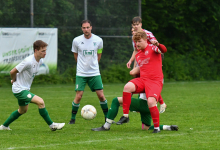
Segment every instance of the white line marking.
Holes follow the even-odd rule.
[[[131,140],[148,138],[152,138],[152,136],[145,136],[141,137],[133,137],[117,138],[113,139],[99,140],[92,140],[75,142],[62,143],[58,144],[52,144],[44,145],[40,145],[33,147],[34,146],[20,147],[11,147],[5,149],[29,149],[40,148],[51,147],[65,145],[73,145],[82,144],[102,142],[111,141],[126,140],[131,139]],[[165,135],[167,134],[160,135],[156,135],[157,137],[174,136],[178,136],[187,135],[191,133],[184,133],[182,134],[173,134]],[[191,132],[194,134],[198,133],[198,134],[202,133],[213,132],[220,132],[219,130],[214,130],[216,131],[205,131],[195,132]],[[170,132],[174,132],[176,131],[172,131]]]

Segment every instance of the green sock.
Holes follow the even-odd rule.
[[[120,105],[117,97],[115,97],[112,101],[111,108],[109,110],[107,117],[109,119],[114,120],[117,115],[118,111]]]
[[[4,123],[3,125],[6,127],[10,126],[8,125],[10,124],[14,121],[20,116],[23,115],[19,113],[17,109],[16,111],[12,112],[12,113]]]
[[[108,109],[107,100],[103,101],[105,102],[100,101],[100,104],[104,114],[107,119],[108,112]]]
[[[80,105],[80,103],[78,104],[74,104],[76,103],[72,102],[72,115],[71,119],[74,119],[75,120],[76,115]]]
[[[149,126],[151,127],[147,130],[153,130],[154,128],[153,124],[152,126]],[[160,130],[163,130],[163,125],[161,125],[159,126]]]
[[[43,109],[39,109],[39,111],[40,115],[41,115],[48,125],[51,125],[53,122],[50,117],[47,110],[45,109],[47,108],[41,108]]]

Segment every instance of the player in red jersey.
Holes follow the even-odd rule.
[[[132,30],[131,28],[132,35],[138,31],[145,31],[145,32],[147,35],[147,40],[148,44],[154,43],[154,44],[158,42],[154,36],[151,32],[143,29],[142,29],[141,25],[142,27],[142,19],[139,17],[134,17],[132,21]],[[136,45],[134,41],[132,41],[132,42],[134,49],[132,56],[127,64],[128,69],[129,68],[131,63],[132,63],[134,59],[135,61],[135,56],[138,50],[137,51]],[[158,112],[162,113],[166,111],[165,110],[167,106],[163,100],[162,96],[160,95],[158,102],[160,103],[160,111]],[[134,63],[134,67],[136,67],[136,60]],[[133,76],[133,71],[132,71],[129,73]],[[135,73],[135,77],[137,74],[138,73]]]
[[[133,79],[127,83],[124,87],[123,94],[123,115],[119,121],[120,123],[126,122],[129,120],[128,115],[131,101],[131,97],[133,93],[145,93],[148,100],[148,105],[154,125],[154,129],[153,133],[157,133],[160,132],[159,125],[159,112],[156,106],[156,104],[159,98],[162,88],[163,84],[163,80],[162,63],[161,53],[165,53],[167,51],[166,47],[158,42],[155,43],[155,45],[149,44],[147,42],[147,36],[145,32],[141,31],[142,32],[138,32],[133,36],[133,40],[135,41],[137,47],[140,51],[135,55],[135,57],[140,69],[140,78],[137,78]]]

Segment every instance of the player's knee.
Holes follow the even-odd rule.
[[[156,102],[157,104],[156,99],[157,98],[151,97],[149,97],[147,101],[148,102],[148,106],[151,107],[156,106]]]
[[[44,103],[43,99],[40,99],[37,104],[39,108],[44,108],[45,107],[45,103]]]
[[[132,84],[134,83],[129,82],[124,86],[124,90],[122,91],[127,92],[134,92],[135,88],[136,87]]]
[[[21,114],[25,114],[27,111],[27,109],[21,110],[20,109],[17,111]]]

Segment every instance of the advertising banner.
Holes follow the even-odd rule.
[[[45,58],[44,59],[44,63],[40,68],[39,74],[40,73],[41,74],[48,73],[57,69],[57,50],[58,46],[57,41],[57,28],[0,28],[0,73],[9,73],[11,69],[12,69],[19,63],[23,60],[30,55],[34,53],[33,47],[33,43],[37,40],[41,40],[47,43],[48,45],[46,53],[47,53]]]

